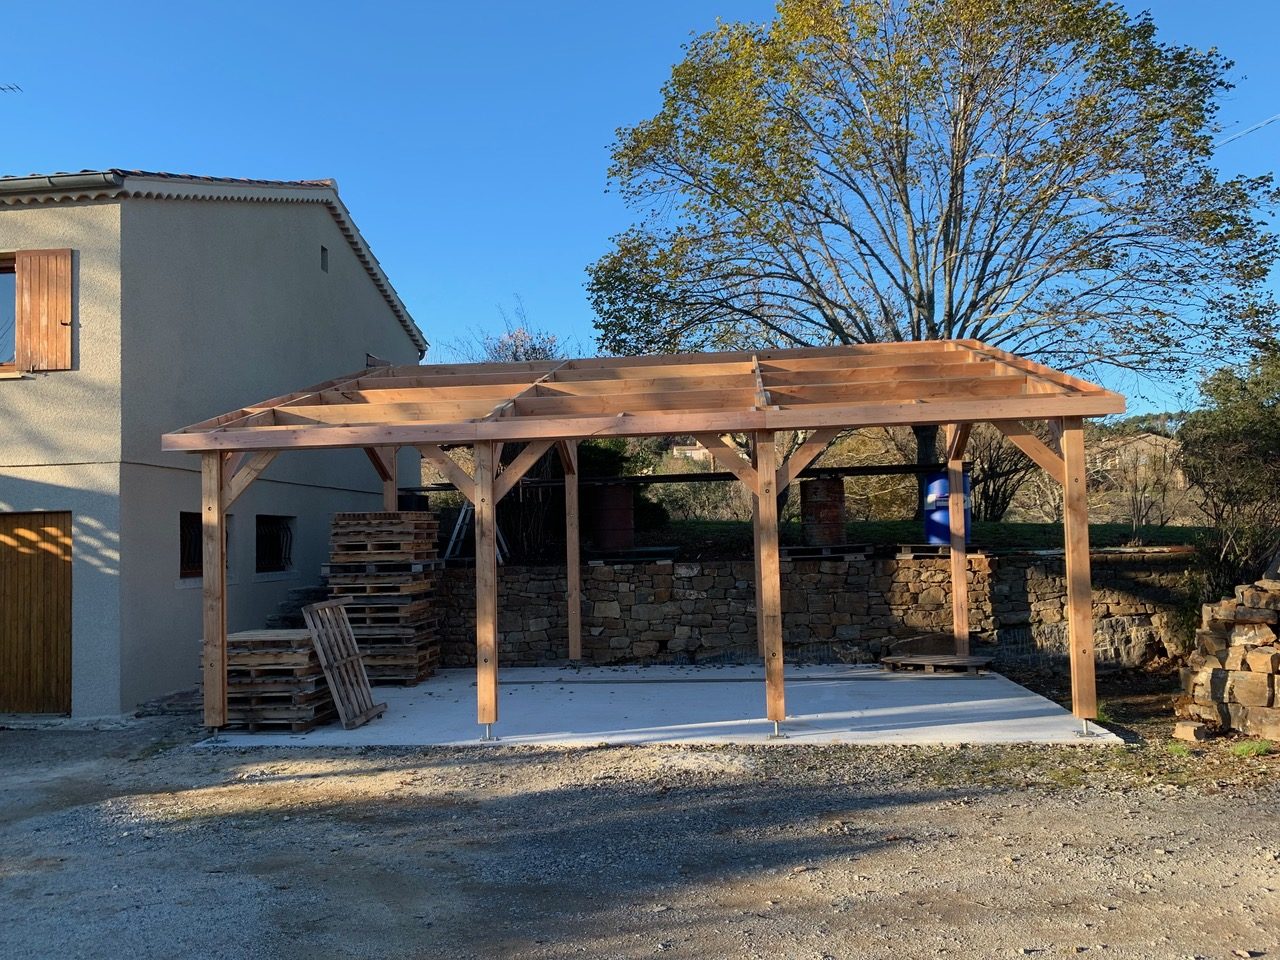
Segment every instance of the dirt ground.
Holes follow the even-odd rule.
[[[667,748],[388,750],[209,749],[192,746],[201,733],[190,718],[151,717],[109,730],[0,730],[0,958],[23,958],[639,958],[1170,957],[1280,956],[1280,756],[1236,757],[1224,742],[1185,755],[1169,748],[1167,698],[1158,688],[1109,701],[1132,742],[1123,747],[905,748]]]

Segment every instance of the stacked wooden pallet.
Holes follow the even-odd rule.
[[[331,597],[347,597],[346,611],[371,682],[414,684],[433,674],[440,659],[439,627],[435,596],[440,562],[437,555],[438,522],[434,513],[421,511],[336,514],[333,518],[330,561],[324,569]]]
[[[287,729],[293,732],[305,732],[336,717],[335,704],[308,631],[292,629],[246,631],[228,635],[228,722],[251,729]]]

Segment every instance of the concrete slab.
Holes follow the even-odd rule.
[[[873,744],[1120,743],[1120,738],[1090,723],[1088,736],[1081,736],[1082,724],[1061,707],[999,675],[887,673],[874,666],[796,666],[788,669],[786,739],[771,739],[772,725],[764,718],[763,666],[513,668],[502,671],[498,722],[494,731],[502,744],[553,746],[608,744]],[[414,688],[375,687],[376,698],[389,704],[386,716],[350,732],[334,724],[303,734],[229,732],[205,742],[209,746],[383,746],[476,745],[482,729],[475,723],[475,682],[473,670],[447,670]]]

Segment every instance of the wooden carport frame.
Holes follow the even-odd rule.
[[[581,606],[578,531],[577,443],[605,436],[692,435],[753,493],[759,649],[766,665],[766,715],[776,726],[785,718],[777,496],[843,430],[875,426],[944,425],[950,492],[953,631],[957,655],[969,651],[967,563],[963,521],[963,456],[972,424],[989,421],[1063,487],[1069,651],[1074,714],[1088,720],[1096,715],[1083,418],[1124,412],[1124,398],[1101,387],[976,341],[931,341],[812,349],[480,364],[383,367],[366,370],[229,413],[163,436],[163,449],[202,453],[204,540],[204,719],[211,728],[226,724],[225,518],[227,509],[282,450],[363,448],[383,483],[385,509],[396,509],[396,450],[412,446],[474,504],[476,517],[477,657],[478,720],[489,737],[497,714],[496,505],[543,455],[555,448],[565,467],[569,657],[581,658]],[[811,433],[784,463],[777,463],[776,434],[787,430]],[[462,446],[473,449],[473,470],[468,472],[447,450]],[[501,449],[506,442],[527,444],[509,465],[501,469]],[[749,459],[723,437],[743,433],[752,439]],[[1056,442],[1047,445],[1026,424],[1045,420]]]

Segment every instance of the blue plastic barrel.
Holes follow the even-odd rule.
[[[926,543],[931,544],[950,545],[949,490],[948,473],[935,473],[926,475],[926,492],[924,517]],[[969,470],[965,469],[964,477],[965,540],[968,544],[971,528],[971,491]]]

